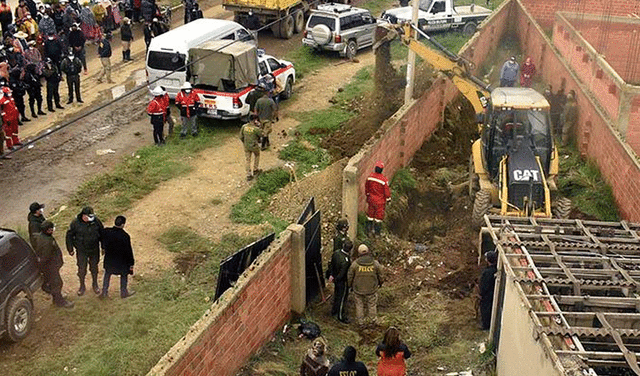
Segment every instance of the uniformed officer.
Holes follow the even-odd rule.
[[[40,269],[43,277],[43,285],[48,287],[49,291],[52,296],[54,304],[59,307],[70,308],[74,306],[74,303],[69,301],[63,297],[61,292],[63,284],[59,271],[63,264],[62,252],[53,235],[55,228],[54,224],[49,221],[44,221],[41,226],[41,232],[36,239],[36,244],[35,251],[37,255]]]
[[[327,270],[327,275],[329,282],[333,282],[335,287],[333,304],[331,314],[336,317],[340,322],[349,323],[347,316],[347,302],[348,290],[347,277],[351,262],[350,254],[353,247],[352,243],[347,237],[343,243],[342,249],[335,250],[330,261]]]
[[[364,307],[366,306],[368,311],[368,315],[375,324],[377,313],[377,301],[378,299],[377,292],[383,281],[383,268],[380,263],[376,261],[370,253],[369,249],[366,245],[362,244],[358,248],[358,259],[349,267],[348,276],[349,286],[353,289],[356,308],[356,315],[358,323],[361,327],[364,323]]]
[[[246,160],[246,172],[248,181],[252,180],[254,176],[256,176],[262,171],[259,169],[260,147],[260,142],[263,132],[260,127],[260,123],[256,115],[251,115],[251,119],[250,122],[243,125],[240,131],[240,140],[243,142]],[[252,154],[254,158],[253,173],[251,167],[251,160]]]

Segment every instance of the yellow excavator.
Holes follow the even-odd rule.
[[[474,202],[472,217],[472,225],[479,228],[484,222],[484,215],[491,213],[510,216],[527,216],[568,218],[571,210],[571,201],[566,198],[556,198],[557,190],[555,182],[558,172],[558,156],[550,125],[549,104],[543,95],[530,88],[501,87],[492,90],[489,85],[471,74],[472,63],[449,51],[430,36],[408,24],[401,25],[381,24],[376,34],[378,41],[395,39],[396,35],[412,50],[434,68],[449,77],[459,90],[471,103],[478,119],[480,138],[473,143],[469,166],[469,193]],[[428,46],[419,41],[417,35],[424,37],[435,49]]]

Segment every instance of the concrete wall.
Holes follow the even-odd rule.
[[[578,146],[582,154],[596,163],[605,179],[612,187],[615,198],[623,218],[632,221],[640,221],[640,206],[635,203],[640,195],[640,165],[633,150],[617,130],[617,125],[602,104],[613,100],[607,89],[604,94],[600,88],[603,83],[592,79],[580,70],[578,63],[574,61],[577,70],[572,69],[573,66],[568,59],[572,59],[569,49],[562,43],[568,43],[563,32],[559,47],[552,43],[540,26],[536,24],[532,15],[522,5],[521,0],[511,0],[518,5],[510,18],[514,24],[514,30],[527,31],[517,33],[521,48],[526,55],[539,56],[541,74],[544,81],[551,84],[558,89],[563,81],[567,92],[572,89],[576,91],[579,111],[579,119],[576,131]],[[640,106],[617,100],[621,109],[629,105],[630,117],[635,116],[633,111],[637,112]],[[638,132],[637,126],[630,122],[626,131],[629,136]],[[616,114],[615,106],[610,106],[612,111]]]
[[[560,371],[556,368],[557,364],[554,353],[547,353],[534,332],[534,326],[529,313],[529,306],[525,299],[519,294],[518,287],[512,276],[506,276],[503,305],[504,309],[500,322],[501,326],[496,368],[497,376],[561,376],[565,373]]]
[[[570,11],[575,12],[597,14],[628,17],[633,17],[633,14],[640,14],[640,0],[522,0],[522,2],[533,16],[540,26],[547,30],[551,30],[555,19],[554,18],[555,13],[559,11]]]
[[[172,347],[147,375],[174,375],[197,376],[213,375],[220,376],[232,375],[264,344],[270,340],[273,334],[289,317],[291,311],[303,313],[305,305],[304,248],[304,227],[299,225],[290,225],[270,246],[239,279],[235,286],[225,292],[198,321],[191,327],[186,335]]]

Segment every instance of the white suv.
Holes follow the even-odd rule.
[[[312,10],[306,26],[302,43],[320,50],[338,51],[341,56],[353,58],[358,50],[373,45],[377,21],[368,10],[354,7],[344,4],[319,4],[316,9]]]

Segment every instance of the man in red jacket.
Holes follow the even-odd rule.
[[[15,145],[22,145],[18,136],[18,130],[19,112],[11,95],[11,89],[7,87],[2,87],[3,96],[0,99],[0,114],[2,117],[2,126],[4,130],[6,143],[8,149],[12,149]]]
[[[157,87],[151,92],[154,97],[150,102],[147,107],[147,112],[150,117],[151,123],[153,127],[153,135],[155,144],[158,146],[164,145],[165,143],[163,136],[163,128],[165,117],[166,110],[163,97],[165,92],[159,87]]]
[[[175,99],[175,103],[180,110],[180,114],[182,122],[182,128],[180,136],[182,138],[186,138],[188,128],[193,136],[197,136],[198,132],[197,123],[197,111],[199,104],[199,97],[196,93],[192,91],[192,87],[189,82],[185,82],[181,88],[181,90],[177,95]]]
[[[379,235],[381,231],[381,224],[384,219],[385,213],[385,205],[390,199],[391,195],[388,180],[382,173],[384,166],[383,162],[377,161],[375,165],[375,170],[367,179],[365,186],[365,192],[368,205],[366,230],[367,234],[372,234]]]

